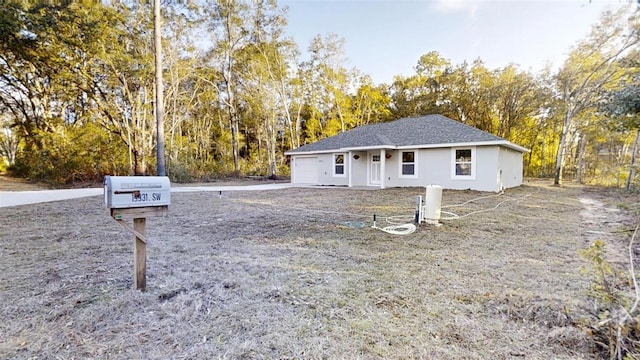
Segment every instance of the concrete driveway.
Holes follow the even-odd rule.
[[[84,188],[82,189],[48,190],[30,191],[0,191],[0,207],[8,207],[47,202],[65,200],[92,196],[103,195],[103,188]],[[295,186],[290,183],[274,183],[272,184],[249,185],[243,186],[176,186],[171,188],[171,192],[209,192],[248,191],[271,190],[283,189]]]

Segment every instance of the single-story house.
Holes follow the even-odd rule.
[[[427,115],[361,126],[328,138],[285,152],[291,159],[291,182],[295,184],[306,184],[336,186],[414,187],[432,185],[439,185],[446,189],[470,189],[484,191],[496,191],[521,185],[523,174],[523,154],[529,150],[499,137],[441,115]]]

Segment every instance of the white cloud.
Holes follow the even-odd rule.
[[[444,12],[451,12],[464,11],[466,7],[468,7],[470,3],[469,1],[461,0],[435,0],[433,3],[436,10]]]
[[[446,13],[464,13],[468,14],[471,19],[474,20],[476,19],[476,14],[483,0],[435,0],[431,2],[432,4],[432,9],[437,12]]]

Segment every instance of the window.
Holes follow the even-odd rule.
[[[416,155],[414,151],[403,151],[401,154],[401,176],[405,176],[409,177],[416,176],[416,160],[415,162]]]
[[[474,161],[474,151],[473,147],[468,149],[453,149],[454,155],[454,171],[453,176],[460,178],[471,178],[475,177],[474,170],[475,166]]]
[[[343,154],[334,154],[334,176],[345,176],[345,167],[344,163],[345,155]]]

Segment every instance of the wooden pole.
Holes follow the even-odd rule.
[[[146,217],[166,216],[168,212],[168,205],[163,206],[131,208],[111,208],[111,215],[118,223],[134,235],[134,257],[133,280],[135,288],[142,291],[146,290],[146,231]],[[132,228],[126,220],[133,218],[134,223]]]
[[[143,291],[146,289],[146,241],[136,236],[134,238],[134,281],[136,289]],[[146,218],[134,218],[134,228],[139,234],[145,235],[146,223]]]

